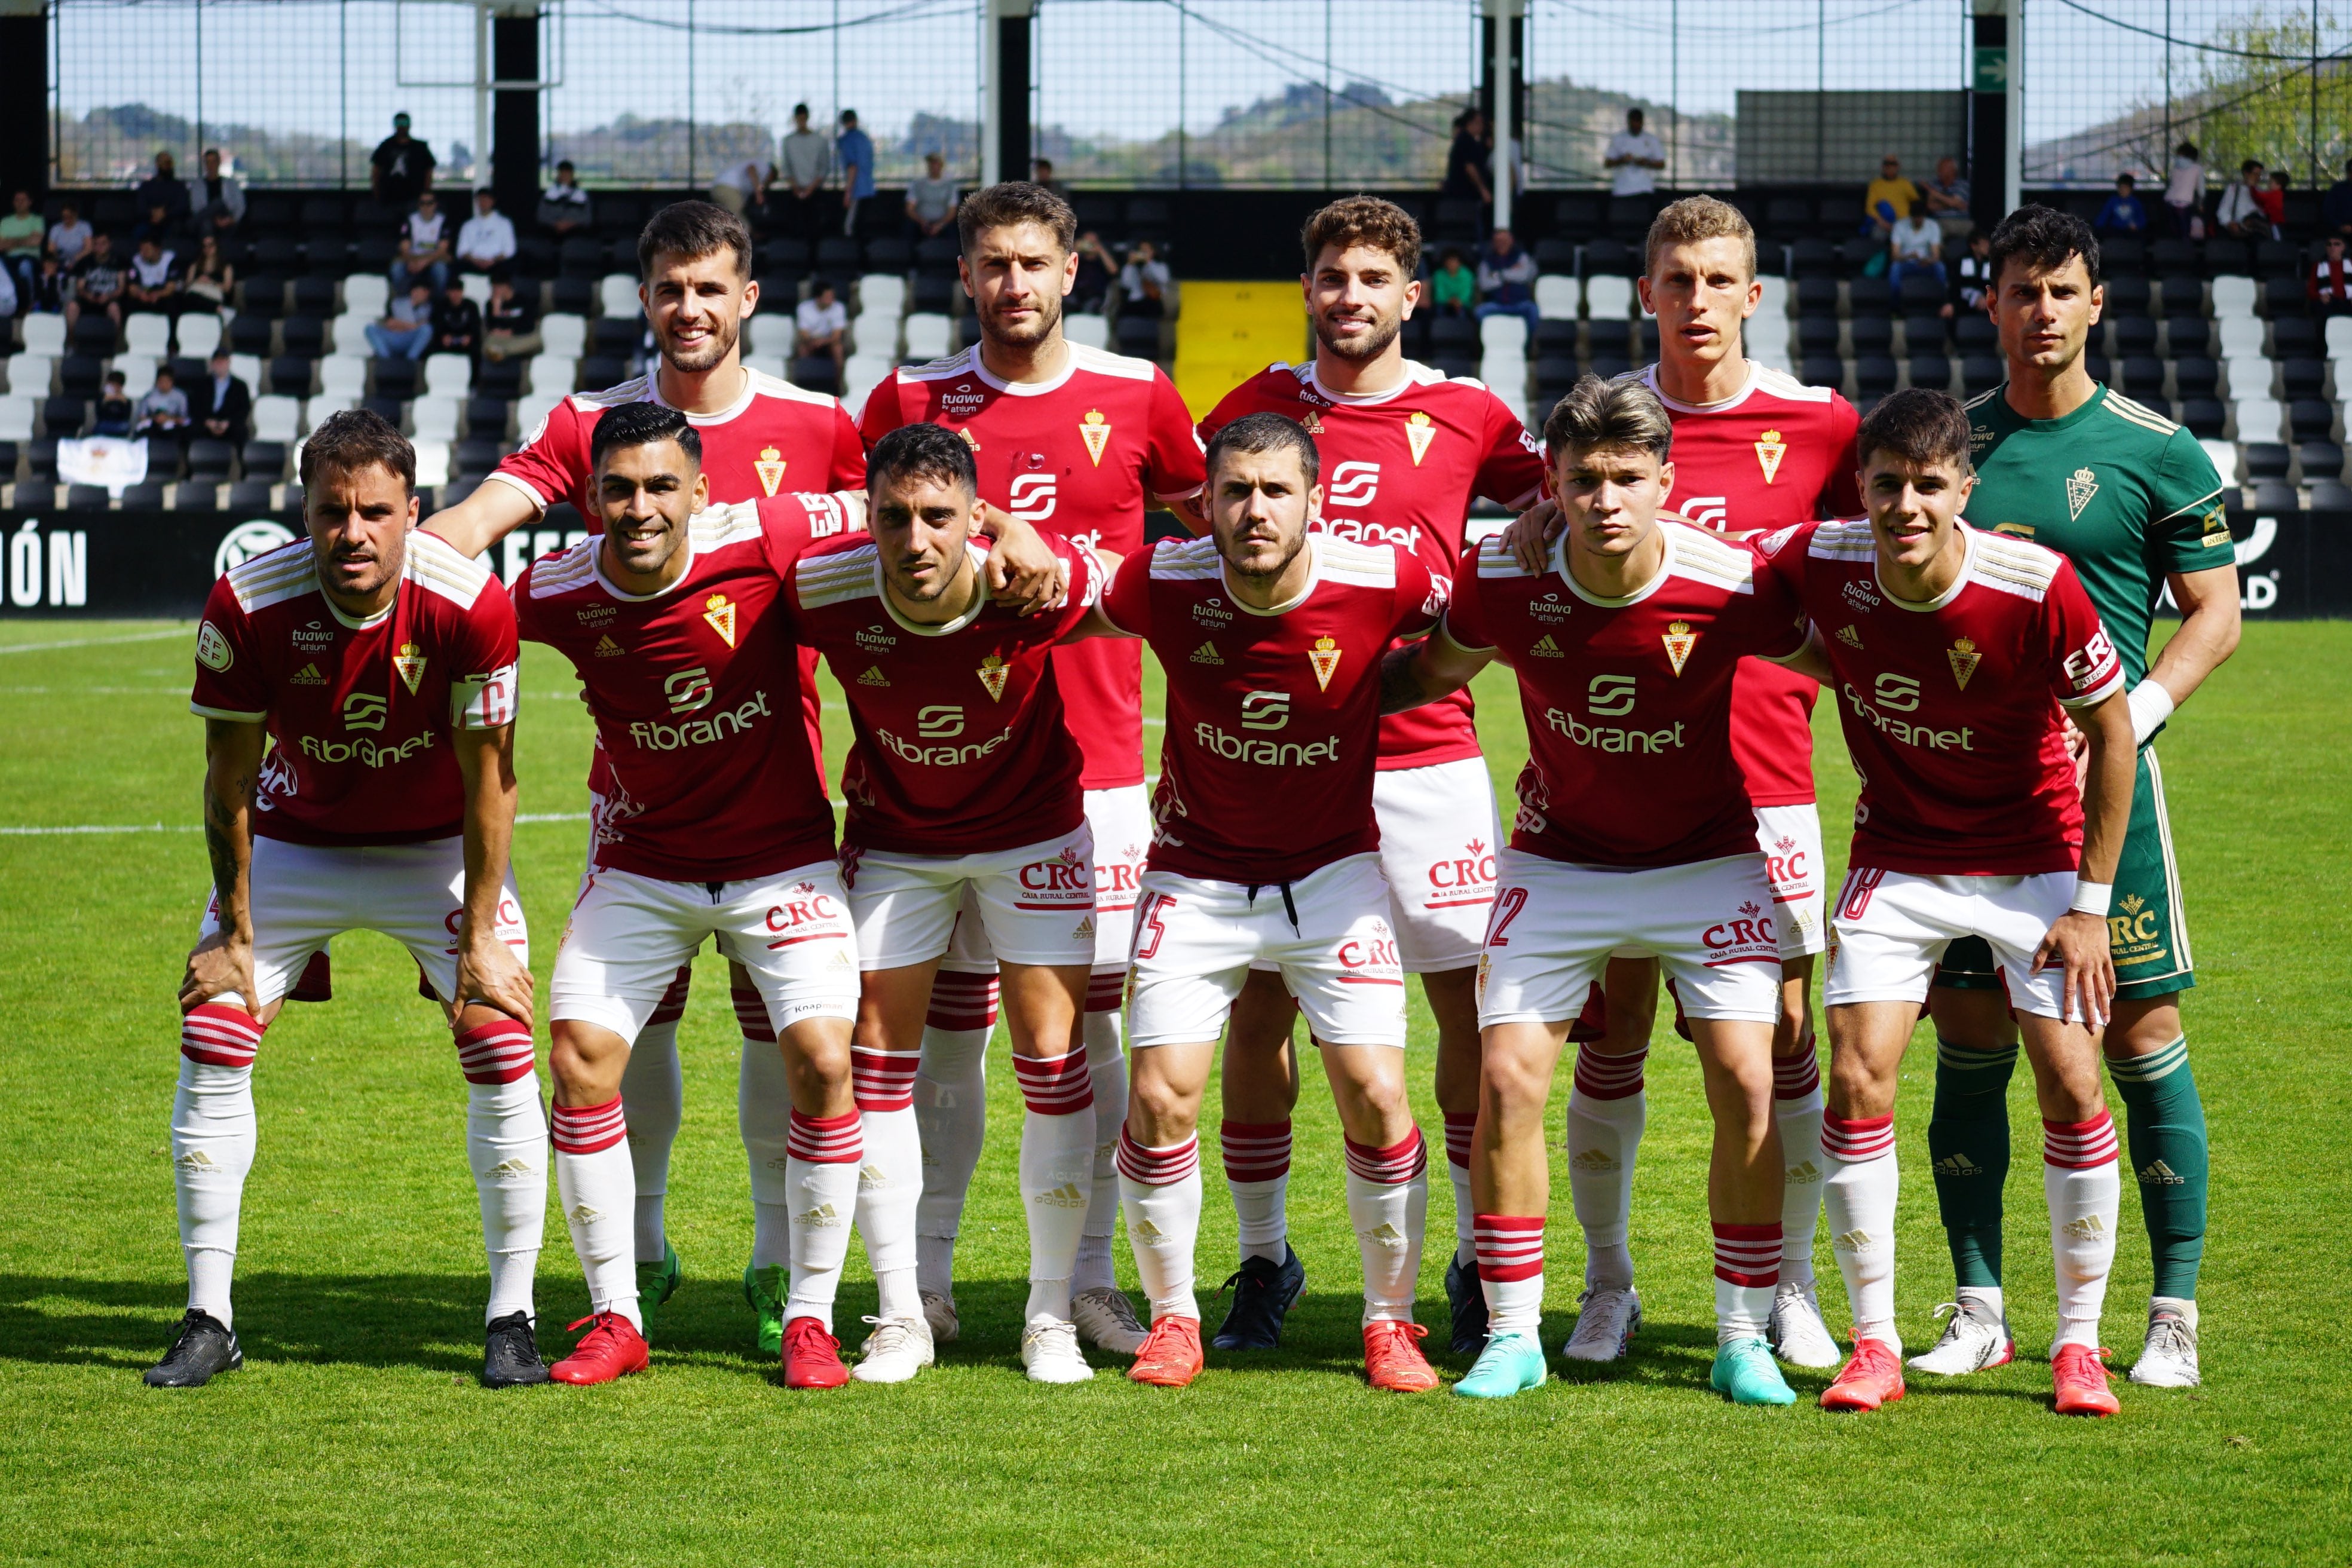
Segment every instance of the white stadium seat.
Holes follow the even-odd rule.
[[[448,440],[437,438],[419,438],[413,443],[416,460],[416,483],[422,487],[438,488],[448,483],[450,453]]]
[[[455,395],[426,395],[415,398],[410,406],[412,426],[420,447],[425,441],[433,440],[446,443],[457,439],[460,402]]]
[[[2213,313],[2217,320],[2236,316],[2252,316],[2255,310],[2256,287],[2252,278],[2242,276],[2215,277],[2210,284]]]
[[[159,363],[157,358],[142,353],[128,353],[116,357],[110,368],[124,374],[124,395],[134,400],[143,395],[152,388]]]
[[[2223,362],[2230,396],[2234,400],[2271,396],[2273,384],[2273,363],[2266,356],[2255,355],[2231,355]]]
[[[1781,277],[1769,275],[1759,278],[1762,291],[1758,311],[1759,315],[1768,312],[1785,317],[1790,290],[1787,279]]]
[[[849,359],[845,366],[843,401],[854,416],[862,413],[864,405],[872,389],[888,378],[895,369],[895,362],[887,355],[858,354]]]
[[[1065,335],[1068,342],[1097,349],[1108,349],[1109,345],[1109,323],[1105,316],[1094,313],[1074,313],[1064,318]]]
[[[467,272],[461,275],[460,279],[464,297],[479,307],[488,304],[490,294],[490,280],[487,274]]]
[[[869,274],[861,278],[855,287],[860,312],[880,310],[894,318],[904,313],[906,296],[906,282],[902,277],[892,274]]]
[[[389,303],[389,279],[382,273],[360,273],[345,278],[341,289],[344,312],[356,314],[368,321],[381,320]]]
[[[302,426],[305,431],[313,429],[332,415],[357,406],[358,399],[355,395],[327,393],[310,397],[303,406]]]
[[[1536,279],[1535,297],[1540,317],[1547,320],[1573,320],[1579,314],[1579,292],[1577,281],[1573,277],[1561,274],[1542,274]]]
[[[171,321],[168,317],[160,314],[142,312],[127,317],[124,323],[126,353],[151,357],[168,355]]]
[[[181,356],[194,358],[208,358],[222,341],[222,323],[219,316],[191,312],[179,318],[174,331],[174,338]]]
[[[2224,487],[2236,486],[2240,481],[2238,451],[2234,444],[2218,438],[2200,438],[2199,444],[2214,466]]]
[[[251,407],[252,431],[254,438],[264,441],[290,442],[298,437],[302,409],[300,401],[294,397],[275,394],[254,398]]]
[[[330,357],[364,359],[373,356],[373,350],[366,335],[366,328],[374,319],[354,310],[345,310],[329,321],[326,347]]]
[[[543,353],[532,357],[526,364],[524,374],[524,388],[527,393],[558,399],[573,390],[577,376],[577,358]]]
[[[1481,359],[1478,378],[1500,395],[1517,389],[1522,393],[1528,375],[1528,366],[1522,353],[1515,352],[1497,353],[1490,348]]]
[[[320,393],[324,395],[355,401],[364,395],[368,361],[339,354],[321,361],[320,365]]]
[[[610,274],[602,279],[599,287],[600,311],[605,315],[635,316],[643,313],[637,296],[639,279],[628,274]]]
[[[2223,318],[2219,322],[2219,348],[2222,358],[2235,358],[2249,355],[2260,356],[2264,353],[2265,339],[2263,322],[2251,316]]]
[[[562,400],[563,393],[533,391],[526,394],[518,403],[518,428],[526,438],[535,433],[551,412]]]
[[[950,353],[950,320],[945,314],[933,312],[914,312],[905,319],[905,353],[907,358],[926,361],[945,357]]]
[[[573,313],[551,312],[541,320],[541,353],[575,361],[584,353],[587,330],[586,319]]]
[[[244,382],[249,392],[263,385],[264,361],[257,355],[237,353],[231,356],[230,370],[234,378]]]
[[[453,353],[436,353],[427,356],[424,363],[424,390],[431,395],[461,397],[470,393],[473,375],[473,363],[468,355]]]
[[[7,392],[12,395],[36,398],[47,397],[52,391],[56,357],[28,352],[11,356],[7,361]]]
[[[2284,439],[2284,410],[2280,403],[2265,395],[2237,399],[2233,405],[2237,440],[2241,442],[2275,442]]]
[[[899,334],[899,321],[898,316],[869,310],[855,316],[850,325],[850,342],[852,354],[880,354],[895,358]],[[1066,331],[1075,318],[1066,318]]]
[[[1489,361],[1498,355],[1515,355],[1523,360],[1526,356],[1528,323],[1518,315],[1498,313],[1486,318],[1478,323],[1483,353]]]
[[[26,442],[33,438],[35,399],[28,395],[11,393],[0,395],[0,440]]]
[[[745,353],[740,355],[740,362],[747,370],[756,371],[781,379],[787,379],[788,366],[784,355],[778,353]]]
[[[23,318],[22,329],[24,352],[54,359],[62,356],[66,351],[67,329],[62,314],[33,313]]]
[[[2352,358],[2352,316],[2338,315],[2329,318],[2326,324],[2325,341],[2327,357],[2333,360]]]
[[[1627,320],[1631,315],[1635,296],[1632,279],[1602,274],[1588,279],[1585,283],[1585,299],[1589,316],[1593,321]]]

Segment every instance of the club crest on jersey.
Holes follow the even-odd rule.
[[[762,448],[753,467],[766,496],[772,498],[778,494],[787,466],[778,447],[772,445]]]
[[[731,649],[736,644],[737,631],[737,605],[721,593],[715,593],[707,599],[703,618]]]
[[[1695,647],[1698,635],[1686,621],[1676,620],[1670,623],[1662,638],[1674,674],[1679,677]]]
[[[418,693],[427,660],[420,647],[412,641],[401,645],[393,661],[396,671],[413,696]]]
[[[196,660],[206,668],[217,672],[226,670],[233,662],[233,651],[226,638],[208,619],[200,625],[195,651]]]
[[[1762,432],[1754,445],[1765,483],[1769,485],[1774,482],[1778,469],[1789,448],[1781,437],[1781,434],[1777,428],[1768,428]]]
[[[1948,650],[1948,658],[1958,687],[1964,691],[1978,667],[1981,657],[1971,638],[1962,637]]]
[[[1405,431],[1414,466],[1420,466],[1433,439],[1436,430],[1431,416],[1423,411],[1413,411],[1407,418]]]
[[[2065,481],[2065,492],[2070,510],[2070,521],[2078,520],[2082,511],[2099,489],[2093,471],[2088,466],[2074,471]]]
[[[1333,638],[1327,636],[1318,638],[1315,644],[1307,653],[1316,674],[1319,689],[1328,689],[1328,685],[1339,666],[1342,653]]]
[[[1863,640],[1857,627],[1850,624],[1839,629],[1835,635],[1840,641],[1858,650],[1863,647]]]
[[[992,652],[983,658],[976,673],[993,701],[1000,701],[1007,682],[1010,671],[999,656]]]
[[[1079,429],[1094,466],[1099,467],[1112,428],[1098,409],[1087,412]]]
[[[1222,666],[1224,662],[1213,644],[1205,641],[1190,656],[1190,662],[1209,666]]]

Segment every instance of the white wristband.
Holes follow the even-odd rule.
[[[2135,745],[2144,745],[2156,730],[2167,721],[2176,710],[2176,703],[2168,689],[2152,677],[2143,679],[2128,694],[2127,706],[2132,720]]]
[[[2112,898],[2112,883],[2099,883],[2078,879],[2077,887],[2069,907],[2069,912],[2082,912],[2102,920],[2107,918]]]

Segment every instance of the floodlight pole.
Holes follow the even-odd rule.
[[[1032,159],[1029,120],[1031,79],[1030,57],[1035,0],[988,0],[983,17],[983,100],[981,117],[981,181],[983,185],[1029,176]]]
[[[1492,106],[1490,121],[1496,149],[1491,169],[1494,195],[1494,226],[1499,229],[1511,227],[1519,160],[1514,144],[1519,132],[1516,121],[1518,71],[1515,37],[1526,11],[1526,0],[1481,0],[1492,43],[1488,68]]]

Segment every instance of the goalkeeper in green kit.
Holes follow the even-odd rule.
[[[2031,205],[2007,216],[1992,234],[1990,305],[2008,365],[2006,384],[1967,405],[1978,486],[1968,509],[1975,527],[2027,538],[2069,557],[2125,663],[2138,759],[2128,834],[2109,897],[2108,920],[2117,992],[2103,1050],[2126,1110],[2130,1169],[2137,1174],[2155,1266],[2147,1339],[2130,1380],[2151,1386],[2192,1386],[2200,1381],[2195,1289],[2205,1230],[2208,1161],[2203,1113],[2188,1054],[2179,998],[2195,981],[2160,768],[2151,738],[2236,647],[2241,625],[2238,580],[2218,473],[2194,437],[2162,416],[2092,381],[2083,353],[2103,307],[2096,239],[2078,218]],[[1999,976],[1983,942],[1969,938],[1949,946],[1930,995],[1939,1056],[1928,1147],[1958,1278],[1957,1301],[1941,1341],[1910,1363],[1924,1372],[1961,1374],[2005,1363],[2015,1354],[2000,1290],[2001,1192],[2010,1159],[2006,1094],[2019,1049]],[[2149,670],[2145,658],[2153,610],[2167,585],[2183,618]]]

